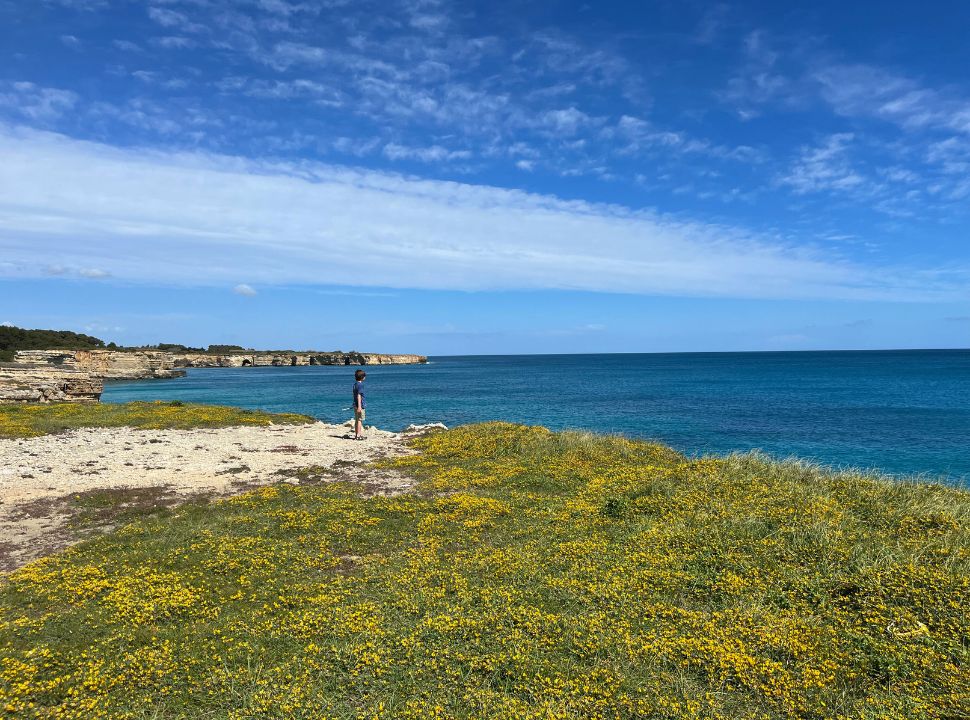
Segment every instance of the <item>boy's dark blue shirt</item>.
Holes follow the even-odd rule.
[[[357,397],[360,396],[360,404],[361,408],[366,407],[366,403],[363,388],[363,381],[355,381],[353,388],[353,405],[355,409],[357,406]]]

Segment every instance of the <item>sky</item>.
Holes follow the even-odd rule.
[[[967,347],[970,342],[970,4],[963,2],[558,2],[450,2],[422,0],[0,0],[0,324],[84,331],[123,345],[236,343],[251,347],[443,354],[778,350]]]

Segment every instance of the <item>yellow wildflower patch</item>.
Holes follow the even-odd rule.
[[[8,575],[0,592],[0,716],[32,718],[556,718],[868,718],[953,718],[970,716],[970,536],[970,495],[959,490],[823,472],[753,456],[691,459],[656,444],[495,423],[434,434],[414,442],[420,453],[387,463],[418,478],[416,493],[395,497],[361,497],[353,485],[273,486],[206,507],[186,507],[170,518],[144,520]]]

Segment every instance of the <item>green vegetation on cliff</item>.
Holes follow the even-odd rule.
[[[286,354],[317,352],[306,350],[302,351],[286,350],[257,350],[233,344],[211,344],[206,347],[195,347],[177,343],[158,343],[153,345],[131,346],[118,346],[113,342],[107,344],[99,338],[70,331],[44,330],[38,329],[31,330],[8,326],[0,326],[0,362],[12,361],[17,350],[51,350],[55,349],[74,350],[107,349],[122,351],[156,350],[173,353],[194,353],[220,355],[242,353]],[[342,352],[338,350],[326,352]]]
[[[32,329],[26,329],[8,326],[0,326],[0,362],[13,360],[15,352],[19,350],[68,349],[102,349],[106,347],[104,341],[98,338],[69,331],[63,331]]]
[[[80,404],[76,403],[22,404],[0,406],[0,438],[29,437],[60,432],[81,427],[115,427],[124,426],[149,429],[178,429],[223,427],[243,425],[298,424],[315,422],[315,418],[297,414],[276,414],[223,406],[156,401],[119,404]]]
[[[692,460],[659,445],[503,424],[488,424],[432,435],[416,442],[420,454],[387,464],[418,477],[417,492],[396,497],[362,496],[361,487],[345,484],[267,487],[208,507],[186,507],[172,518],[147,520],[10,574],[0,594],[0,704],[14,717],[239,718],[960,718],[970,716],[970,534],[970,494],[953,489],[826,473],[751,456]]]

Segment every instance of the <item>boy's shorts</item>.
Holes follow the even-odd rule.
[[[366,412],[365,409],[361,409],[357,410],[355,408],[355,415],[354,417],[356,423],[358,421],[362,423],[365,421]]]

